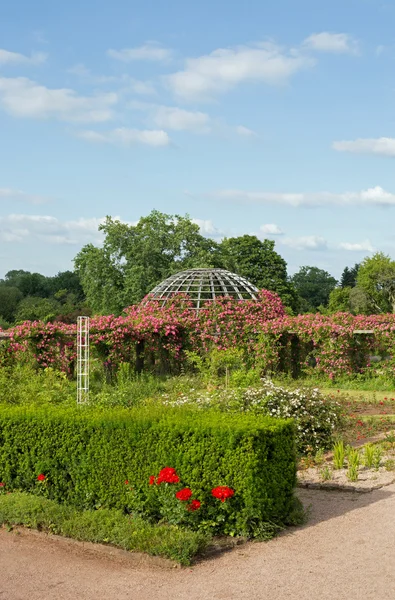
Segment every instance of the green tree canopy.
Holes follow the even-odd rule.
[[[368,310],[373,313],[390,312],[395,313],[395,262],[390,257],[381,252],[377,252],[373,256],[365,258],[362,262],[359,269],[357,279],[357,287],[365,294],[368,306]]]
[[[245,277],[260,289],[265,289],[276,292],[281,298],[284,304],[293,310],[297,310],[297,294],[287,275],[287,263],[274,249],[275,245],[274,241],[266,239],[262,241],[257,237],[253,235],[246,235],[238,237],[225,238],[220,245],[220,250],[222,254],[222,260],[226,268],[239,274]]]
[[[98,248],[90,244],[84,247],[76,257],[75,263],[88,303],[96,313],[120,313],[124,307],[139,302],[156,285],[171,274],[181,270],[196,267],[220,266],[220,257],[217,244],[212,240],[207,239],[200,234],[198,225],[192,222],[189,216],[169,215],[154,210],[146,217],[141,218],[136,225],[130,225],[108,217],[103,225],[98,228],[105,234],[103,248]]]
[[[301,307],[301,312],[307,312],[311,310],[317,310],[319,306],[327,307],[331,291],[335,288],[337,283],[336,279],[327,272],[317,267],[307,266],[303,266],[293,276],[291,280],[298,294],[302,298]]]
[[[342,274],[341,278],[340,283],[341,288],[351,287],[351,288],[356,286],[359,267],[360,266],[357,262],[352,268],[345,267]]]
[[[6,322],[10,323],[13,321],[17,306],[19,302],[23,297],[22,292],[16,287],[4,285],[4,283],[0,283],[0,315]]]
[[[328,314],[339,312],[351,312],[350,292],[354,288],[350,287],[335,287],[330,293],[328,307]]]

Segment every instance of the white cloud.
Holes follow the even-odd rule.
[[[143,81],[128,77],[128,85],[131,91],[136,94],[143,95],[155,95],[157,92],[153,83],[149,81]]]
[[[81,80],[89,84],[102,85],[110,83],[117,83],[121,85],[123,92],[130,92],[141,95],[154,95],[157,93],[153,83],[149,81],[144,81],[133,78],[127,74],[123,74],[119,76],[109,75],[96,75],[82,63],[78,63],[67,70],[67,72],[78,77]]]
[[[381,56],[385,50],[385,46],[383,45],[378,45],[376,48],[376,49],[375,53],[377,57]]]
[[[99,224],[105,222],[105,217],[101,218],[90,218],[86,219],[82,218],[72,221],[62,221],[53,216],[37,215],[11,214],[0,218],[0,240],[6,242],[25,242],[38,241],[53,244],[60,244],[73,245],[86,243],[90,241],[101,241],[102,235],[98,230]]]
[[[280,239],[279,243],[283,245],[287,246],[295,250],[327,250],[327,242],[324,238],[319,236],[311,235],[312,236],[290,237]]]
[[[16,190],[8,188],[0,188],[0,200],[8,200],[22,202],[36,205],[45,203],[50,201],[51,199],[47,197],[39,195],[28,194],[20,190]]]
[[[211,220],[205,220],[194,218],[193,217],[192,222],[198,225],[200,229],[200,233],[203,235],[213,237],[221,237],[224,235],[223,231],[218,228],[213,224]]]
[[[314,51],[334,53],[344,53],[357,54],[359,49],[358,42],[348,34],[342,33],[321,32],[317,34],[313,34],[304,40],[303,46]]]
[[[158,106],[154,109],[153,120],[158,127],[173,130],[187,130],[205,133],[210,131],[209,124],[210,120],[209,116],[205,113],[197,111],[189,111],[176,107],[162,106]]]
[[[351,141],[335,141],[332,145],[333,149],[342,152],[346,152],[364,154],[373,154],[385,156],[395,156],[395,138],[382,137],[377,139],[362,138]]]
[[[162,130],[143,130],[123,128],[118,128],[102,133],[90,130],[82,131],[78,132],[77,136],[88,141],[98,143],[107,143],[125,145],[127,146],[136,144],[140,144],[158,147],[168,146],[171,142],[170,138],[166,132]]]
[[[370,241],[371,240],[365,240],[364,242],[358,243],[354,243],[344,242],[339,244],[339,247],[344,250],[349,251],[358,251],[360,252],[365,251],[370,252],[374,252],[375,250]]]
[[[79,96],[75,91],[66,88],[50,89],[24,77],[17,78],[0,78],[0,106],[10,114],[17,117],[38,118],[44,119],[55,118],[63,121],[80,122],[105,122],[113,117],[112,106],[116,104],[118,99],[115,93],[100,94],[89,97]]]
[[[235,128],[236,129],[236,133],[241,136],[244,137],[248,138],[257,137],[257,133],[252,130],[244,126],[240,125]]]
[[[141,46],[133,48],[126,48],[119,50],[109,49],[106,53],[112,58],[125,62],[130,62],[138,60],[165,62],[169,60],[172,56],[172,51],[162,46],[158,42],[147,42]]]
[[[265,234],[276,235],[282,235],[283,231],[275,224],[265,224],[260,226],[260,231]]]
[[[187,59],[185,69],[167,76],[166,80],[169,86],[176,95],[186,100],[207,99],[218,93],[225,92],[244,82],[262,82],[272,85],[283,84],[295,73],[314,64],[314,60],[293,50],[287,52],[275,44],[269,42],[252,45],[238,46],[234,48],[217,49],[210,54]]]
[[[46,61],[47,57],[46,53],[37,52],[39,53],[33,53],[29,56],[24,55],[19,53],[8,51],[0,48],[0,66],[5,65],[13,65],[17,64],[32,65],[37,65],[41,64]]]
[[[362,206],[366,205],[375,206],[391,206],[395,205],[395,194],[386,191],[379,186],[356,192],[333,193],[329,192],[305,193],[289,193],[253,192],[242,190],[233,189],[221,190],[208,194],[220,200],[233,201],[244,203],[273,204],[287,205],[295,207],[303,206],[310,207],[338,205],[341,206]]]

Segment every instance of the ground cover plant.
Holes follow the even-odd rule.
[[[80,510],[41,496],[20,492],[6,493],[5,486],[0,494],[0,524],[10,527],[21,525],[50,533],[85,541],[109,544],[131,551],[143,552],[156,556],[161,556],[174,560],[183,565],[188,565],[194,557],[202,553],[210,542],[210,536],[204,533],[162,524],[153,524],[135,516],[133,518],[116,509]]]

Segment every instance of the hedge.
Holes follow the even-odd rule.
[[[41,473],[46,475],[45,493],[51,499],[71,505],[79,509],[112,508],[124,510],[127,503],[125,480],[137,486],[147,484],[149,477],[165,466],[175,467],[184,482],[194,490],[194,495],[203,501],[210,495],[212,487],[226,485],[235,490],[237,513],[234,517],[236,531],[245,533],[258,523],[267,522],[284,523],[292,509],[296,470],[294,439],[294,425],[292,421],[247,415],[237,415],[166,408],[151,408],[127,410],[100,410],[86,407],[78,409],[52,408],[1,407],[0,412],[0,480],[10,489],[18,489],[30,492],[37,488],[37,476]]]

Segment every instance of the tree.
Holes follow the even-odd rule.
[[[218,266],[219,260],[218,245],[212,240],[204,238],[199,232],[199,226],[191,221],[190,217],[172,216],[154,210],[146,217],[141,218],[136,225],[129,225],[108,217],[105,223],[98,228],[105,234],[103,248],[98,248],[90,244],[81,249],[75,260],[76,270],[80,278],[88,303],[96,314],[119,313],[128,305],[137,303],[159,283],[174,272],[188,268]]]
[[[301,308],[301,312],[308,312],[312,310],[317,310],[319,306],[327,307],[331,291],[336,287],[337,280],[324,270],[310,266],[303,266],[293,276],[291,280],[297,292],[302,299]]]
[[[6,273],[3,283],[6,285],[18,288],[24,297],[30,296],[47,297],[51,294],[47,279],[49,279],[43,275],[38,273],[33,273],[22,270],[13,270]]]
[[[15,315],[15,321],[18,323],[30,320],[33,321],[38,320],[47,322],[52,321],[61,310],[61,304],[52,298],[42,298],[30,296],[21,300],[18,305]]]
[[[274,249],[275,245],[274,241],[266,239],[262,241],[255,236],[251,235],[245,235],[239,237],[229,238],[225,238],[220,245],[220,251],[222,255],[222,261],[226,268],[246,278],[258,288],[276,292],[281,298],[284,304],[294,310],[297,308],[297,294],[287,275],[287,263]]]
[[[328,313],[330,314],[338,312],[351,312],[350,292],[354,288],[350,287],[335,287],[330,293],[329,298],[328,309]]]
[[[373,256],[365,258],[362,262],[359,269],[357,279],[357,286],[366,296],[369,311],[373,313],[390,312],[395,313],[395,262],[387,255],[381,252],[377,252]]]
[[[0,285],[0,315],[3,319],[9,323],[13,321],[16,309],[19,302],[23,297],[22,292],[16,287],[6,285],[2,282]]]
[[[340,283],[341,288],[351,287],[351,288],[356,286],[359,267],[360,266],[357,262],[352,268],[345,267],[342,274],[341,278]]]

